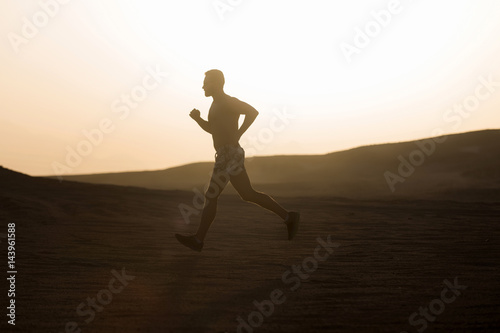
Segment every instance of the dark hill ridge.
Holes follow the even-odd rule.
[[[431,197],[457,199],[498,200],[500,196],[500,129],[449,135],[444,142],[438,143],[442,139],[437,138],[406,142],[365,146],[343,151],[320,155],[273,156],[248,158],[246,164],[248,172],[256,188],[281,196],[333,196],[357,199],[382,198]],[[153,189],[180,190],[191,190],[195,187],[202,188],[207,183],[213,162],[203,162],[155,171],[66,176],[66,180],[94,183],[144,187]],[[400,168],[404,161],[411,164]],[[411,160],[417,165],[412,167]],[[228,187],[227,192],[234,191]]]
[[[14,222],[35,222],[41,225],[57,225],[61,223],[74,223],[73,220],[78,221],[91,219],[96,216],[117,216],[123,220],[136,215],[142,215],[145,219],[166,218],[179,213],[175,210],[179,202],[188,202],[193,195],[187,192],[154,190],[136,187],[84,183],[69,181],[60,182],[59,180],[30,176],[0,167],[0,220]],[[135,207],[151,207],[143,212]]]

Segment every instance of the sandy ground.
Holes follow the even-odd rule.
[[[181,246],[173,236],[175,232],[188,233],[196,230],[198,218],[187,226],[176,207],[181,203],[191,204],[192,194],[185,192],[173,192],[91,185],[64,182],[60,185],[33,188],[14,186],[2,189],[1,233],[6,234],[6,223],[15,222],[17,239],[16,326],[7,325],[3,314],[1,332],[102,332],[237,332],[239,316],[256,327],[239,331],[246,332],[416,332],[498,332],[500,328],[500,233],[498,204],[418,201],[386,202],[360,202],[329,198],[296,198],[280,199],[284,206],[298,210],[303,214],[300,232],[292,242],[286,241],[286,229],[277,217],[234,196],[221,196],[218,217],[212,227],[203,252],[197,253]],[[313,260],[318,237],[338,244],[324,261]],[[271,299],[274,290],[282,293],[273,309],[265,308],[266,316],[258,315],[255,303]],[[410,315],[432,304],[437,314],[424,321],[418,314],[412,327],[409,322]],[[453,285],[455,278],[463,288],[445,293],[449,303],[439,301],[448,279]],[[112,271],[120,275],[123,268],[131,280],[119,283]],[[97,297],[97,306],[92,319],[87,301]],[[303,265],[310,271],[301,270],[302,277],[292,271],[292,265]],[[6,258],[5,240],[1,239],[1,257]],[[5,311],[6,297],[2,297],[2,307]],[[327,256],[322,248],[319,254]]]

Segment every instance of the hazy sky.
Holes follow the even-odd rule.
[[[192,108],[199,108],[205,119],[212,99],[205,97],[201,88],[205,71],[216,67],[225,73],[227,93],[251,104],[260,111],[260,116],[241,140],[249,155],[302,154],[320,154],[370,144],[402,141],[432,136],[440,131],[450,133],[500,127],[500,0],[412,0],[391,1],[359,0],[355,1],[227,0],[168,1],[164,0],[17,0],[0,2],[0,74],[0,165],[31,175],[70,174],[160,169],[193,162],[213,160],[212,140],[188,115]]]

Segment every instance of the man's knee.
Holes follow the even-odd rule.
[[[221,190],[220,187],[214,184],[213,184],[209,186],[205,192],[205,201],[207,202],[212,201],[216,201],[220,195],[221,194]]]
[[[213,192],[207,192],[209,191],[205,192],[205,203],[207,204],[215,202],[217,202],[217,200],[220,194]]]

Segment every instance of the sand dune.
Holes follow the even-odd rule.
[[[324,155],[312,156],[281,156],[247,158],[246,164],[250,177],[257,188],[282,196],[334,196],[354,199],[409,198],[496,201],[500,200],[500,130],[488,130],[448,136],[443,143],[442,138],[426,139],[409,142],[368,146]],[[195,187],[201,188],[207,183],[213,162],[193,164],[157,171],[71,176],[66,176],[65,179],[84,182],[142,187],[156,189],[177,190],[191,190]]]
[[[4,231],[6,223],[16,223],[18,276],[16,288],[17,324],[14,329],[2,320],[1,332],[64,332],[66,327],[84,332],[237,332],[239,317],[256,325],[253,332],[416,332],[426,324],[425,332],[496,332],[500,329],[499,304],[500,208],[496,203],[468,203],[414,200],[360,201],[323,197],[279,198],[284,205],[301,211],[303,221],[299,234],[292,242],[287,241],[284,226],[271,214],[230,195],[221,196],[219,212],[202,253],[196,253],[180,246],[173,237],[174,232],[192,232],[197,228],[198,218],[186,225],[178,211],[178,203],[191,203],[193,193],[178,191],[149,190],[144,188],[88,184],[31,177],[0,168],[0,215]],[[429,321],[418,315],[411,326],[408,319],[422,307],[439,304],[446,280],[453,282],[455,278],[465,289],[441,310]],[[319,237],[325,241],[329,238],[338,245],[324,261],[312,261]],[[271,299],[271,292],[281,290],[281,301],[259,322],[256,304]],[[291,273],[294,265],[305,265],[309,271],[303,278]],[[130,279],[121,284],[115,276],[123,273]],[[94,299],[99,310],[90,311],[89,300]],[[6,258],[6,248],[2,245],[1,255]],[[1,297],[4,310],[6,297]],[[453,292],[444,295],[452,299]]]

